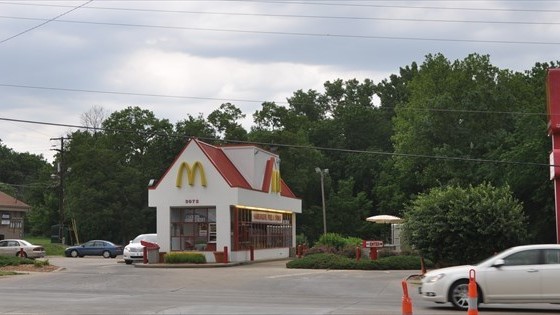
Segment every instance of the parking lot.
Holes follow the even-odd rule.
[[[224,268],[140,268],[122,263],[118,259],[107,259],[95,257],[77,258],[49,257],[50,263],[64,268],[56,272],[0,277],[0,314],[110,314],[114,313],[127,314],[386,314],[401,314],[402,280],[415,271],[354,271],[286,269],[284,261],[264,262]],[[560,305],[522,305],[518,306],[503,306],[481,307],[480,314],[560,314]],[[420,300],[415,287],[410,284],[409,291],[412,299],[414,314],[447,315],[465,313],[452,310],[449,305],[437,305]]]

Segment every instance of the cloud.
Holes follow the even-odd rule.
[[[244,126],[249,127],[253,112],[266,100],[282,104],[296,91],[313,89],[321,92],[325,81],[369,78],[378,82],[413,62],[422,63],[426,54],[443,53],[449,60],[462,59],[472,53],[489,54],[494,65],[516,71],[528,70],[537,62],[557,61],[560,54],[555,2],[457,2],[424,1],[380,2],[352,1],[336,2],[200,1],[94,1],[85,7],[0,44],[0,84],[40,87],[45,89],[0,86],[0,116],[15,119],[79,125],[81,115],[95,105],[114,111],[137,106],[153,111],[156,117],[174,122],[199,113],[208,114],[227,101],[233,103],[247,115]],[[84,3],[83,1],[0,2],[0,42]],[[0,121],[0,137],[5,145],[19,152],[41,153],[52,158],[51,139],[68,133],[70,128]],[[540,45],[512,42],[542,41]]]

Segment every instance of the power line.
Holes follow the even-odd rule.
[[[443,160],[485,163],[503,164],[529,166],[544,166],[548,167],[553,166],[560,166],[560,165],[552,165],[543,163],[515,161],[496,160],[445,156],[403,153],[378,151],[346,149],[337,148],[321,147],[310,145],[284,144],[250,141],[224,139],[204,137],[197,137],[200,139],[210,141],[216,141],[239,144],[246,144],[264,146],[272,146],[288,148],[303,149],[309,149],[323,151],[345,153],[353,153],[378,155],[404,157]],[[129,133],[137,133],[136,131],[111,129],[107,128],[94,128],[83,126],[46,122],[15,119],[0,117],[0,120],[24,123],[48,125],[84,129],[94,129],[97,131],[105,131]],[[168,137],[171,135],[164,133],[155,133],[155,135]]]
[[[127,8],[106,7],[88,7],[85,9],[137,12],[165,13],[182,14],[211,15],[240,16],[265,17],[295,18],[316,19],[329,19],[352,20],[396,21],[411,22],[426,22],[449,23],[465,23],[488,24],[539,25],[560,25],[560,22],[546,22],[540,21],[536,22],[526,21],[508,21],[486,20],[461,20],[439,19],[400,18],[376,17],[339,16],[311,15],[285,14],[255,13],[223,12],[196,11],[178,10],[146,9]],[[27,5],[53,7],[69,7],[65,5],[33,4],[19,4],[22,5]],[[9,17],[5,16],[1,18],[26,19],[21,17]],[[16,4],[18,3],[0,2],[0,4]],[[560,12],[560,10],[553,10],[549,12]]]
[[[93,1],[94,0],[90,0],[78,6],[59,15],[45,21],[46,22],[40,23],[40,24],[25,30],[12,36],[0,41],[0,45],[14,38],[18,37],[22,35],[38,28],[56,20],[57,19],[74,11],[84,6]]]
[[[192,96],[170,95],[159,94],[139,93],[126,92],[112,91],[92,90],[86,89],[80,89],[60,88],[52,87],[30,86],[26,85],[4,84],[0,84],[0,86],[4,87],[21,88],[31,89],[50,90],[58,91],[75,92],[88,93],[105,94],[120,95],[135,96],[154,97],[167,98],[186,99],[209,100],[221,101],[248,102],[265,102],[260,100],[240,99],[230,99],[220,98],[204,97]]]
[[[247,2],[257,4],[290,4],[312,6],[327,6],[350,7],[393,8],[401,9],[438,10],[480,11],[503,12],[525,12],[548,13],[558,13],[560,10],[544,9],[515,9],[493,8],[467,7],[453,7],[431,6],[422,6],[375,4],[363,4],[349,3],[349,1],[338,1],[335,3],[329,3],[326,1],[321,2],[315,1],[275,1],[227,0],[188,0],[180,1],[165,1],[168,2]],[[155,12],[162,12],[181,13],[181,10],[138,9],[130,8],[102,7],[88,7],[85,9],[91,9],[132,11]],[[18,3],[6,1],[1,1],[0,4],[33,6],[52,7],[71,7],[67,5],[35,3]],[[539,1],[521,0],[517,1],[513,0],[504,0],[500,2],[526,2],[530,3],[541,2],[555,2],[558,0],[545,0]],[[472,2],[488,2],[485,0],[473,0]],[[146,1],[129,1],[132,2],[155,2],[150,0]],[[440,0],[432,0],[435,2],[444,2]],[[459,0],[455,2],[467,2],[464,0]],[[379,2],[386,2],[386,0],[380,0]],[[365,0],[369,2],[378,2],[375,1]],[[352,2],[360,2],[355,0]],[[453,2],[448,0],[447,2]]]
[[[96,90],[63,88],[38,86],[7,84],[0,83],[0,87],[20,88],[29,89],[49,90],[70,92],[87,93],[107,94],[118,95],[167,98],[204,100],[228,102],[242,102],[259,103],[272,102],[276,104],[290,104],[286,101],[270,101],[246,99],[219,98],[192,96],[172,95],[140,93]],[[479,114],[497,114],[502,115],[506,114],[523,115],[535,115],[544,116],[548,114],[541,112],[522,112],[500,111],[469,110],[463,109],[422,108],[403,108],[407,110],[420,111],[447,112]],[[395,107],[384,106],[379,108],[390,110],[395,109]]]
[[[165,29],[194,31],[219,32],[253,34],[274,35],[292,36],[313,37],[343,38],[358,39],[370,39],[393,40],[424,41],[449,42],[470,43],[503,44],[547,45],[560,45],[560,42],[528,41],[498,40],[457,39],[447,38],[410,37],[390,36],[364,35],[342,34],[327,33],[327,34],[299,32],[265,31],[234,29],[208,28],[171,26],[124,23],[97,22],[68,20],[56,20],[52,22],[80,24],[101,25],[109,26],[130,27]],[[28,20],[44,20],[39,18],[7,17],[1,15],[0,18],[4,18]]]

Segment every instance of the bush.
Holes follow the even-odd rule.
[[[309,249],[305,250],[304,255],[305,256],[313,255],[318,254],[323,254],[327,253],[336,254],[337,252],[336,248],[332,246],[326,245],[317,245]]]
[[[362,240],[361,238],[353,237],[347,237],[346,239],[345,237],[346,246],[351,246],[355,248],[357,246],[362,246]]]
[[[5,266],[16,266],[22,264],[34,264],[35,260],[28,258],[22,258],[15,256],[0,256],[0,267]]]
[[[375,260],[363,259],[359,261],[339,255],[327,253],[329,254],[315,254],[291,261],[286,264],[286,268],[315,269],[337,269],[346,270],[350,269],[365,270],[421,270],[421,259],[417,256],[393,256],[382,258]],[[425,260],[426,267],[434,265],[431,261]]]
[[[44,260],[34,260],[33,263],[35,267],[39,267],[48,266],[50,265],[50,263],[48,259]]]
[[[286,264],[287,268],[315,269],[355,269],[355,260],[350,259],[342,256],[330,253],[325,254],[316,254],[304,257],[304,258],[293,260]]]
[[[344,247],[347,243],[347,239],[340,235],[341,234],[333,233],[328,233],[321,235],[321,236],[317,242],[316,245],[323,245],[336,248],[336,249],[340,249]]]
[[[399,254],[400,253],[395,250],[387,249],[379,249],[378,252],[378,258],[387,257],[398,256]]]
[[[357,245],[352,244],[348,244],[344,246],[344,247],[337,251],[337,254],[341,255],[348,258],[356,258]]]
[[[182,253],[170,253],[166,254],[164,259],[165,263],[171,263],[169,264],[180,263],[192,263],[199,264],[206,263],[206,259],[204,255],[200,253],[184,252],[180,252]]]

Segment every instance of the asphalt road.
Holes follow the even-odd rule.
[[[118,259],[49,257],[50,263],[65,268],[56,272],[0,277],[0,314],[245,314],[366,314],[401,315],[402,297],[402,280],[415,271],[354,271],[286,269],[284,261],[264,262],[247,265],[219,268],[140,268],[122,263]],[[560,305],[532,305],[480,307],[479,314],[560,314]],[[453,310],[449,305],[439,305],[422,301],[416,291],[416,287],[412,284],[408,286],[413,305],[413,315],[457,315],[467,313]]]

